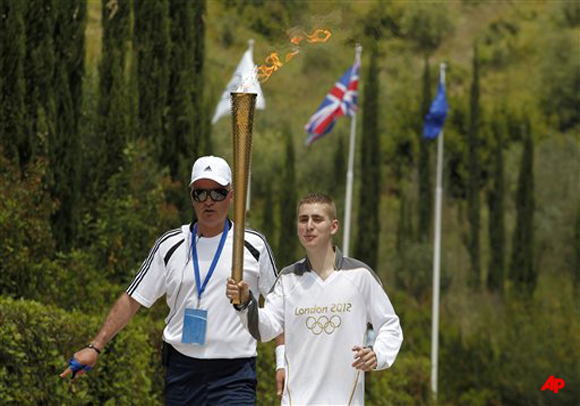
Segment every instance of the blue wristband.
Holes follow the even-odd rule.
[[[91,370],[91,367],[87,365],[79,363],[74,357],[68,361],[69,363],[69,367],[72,371],[76,373],[80,370],[84,370],[88,372]]]

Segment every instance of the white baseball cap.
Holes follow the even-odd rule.
[[[231,169],[227,162],[222,158],[214,156],[205,156],[197,159],[194,164],[192,170],[190,186],[196,181],[202,179],[207,179],[212,180],[218,183],[222,186],[228,186],[231,182]]]

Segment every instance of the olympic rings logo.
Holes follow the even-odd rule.
[[[342,322],[341,317],[337,315],[333,315],[330,319],[325,316],[321,316],[317,318],[311,316],[306,319],[305,323],[307,328],[315,335],[319,335],[323,332],[329,335],[333,333],[337,328],[341,326]]]

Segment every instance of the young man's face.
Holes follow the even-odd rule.
[[[304,248],[311,249],[325,248],[332,243],[332,237],[338,232],[338,221],[330,218],[328,205],[321,203],[307,203],[300,206],[298,212],[297,230],[300,241]]]
[[[198,201],[192,197],[193,207],[196,213],[199,224],[203,226],[212,228],[217,227],[221,227],[224,223],[227,216],[230,203],[233,195],[233,191],[228,191],[226,197],[220,201],[216,201],[211,197],[212,193],[209,191],[214,190],[225,193],[225,188],[215,181],[207,179],[201,179],[193,183],[192,190],[205,190],[207,193],[202,193],[202,197],[206,200],[202,201]]]

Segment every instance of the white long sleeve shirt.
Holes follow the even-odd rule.
[[[257,301],[253,297],[246,310],[239,312],[242,321],[255,338],[266,342],[284,332],[286,349],[285,356],[286,378],[282,401],[282,405],[364,405],[364,373],[350,366],[354,361],[353,345],[363,346],[367,323],[371,323],[376,333],[376,340],[373,347],[378,362],[377,369],[389,368],[394,362],[402,343],[403,337],[398,317],[395,313],[392,305],[379,280],[372,270],[362,262],[343,256],[336,247],[335,271],[324,281],[309,268],[307,258],[284,269],[277,280],[272,291],[267,296],[264,308],[258,309]]]

